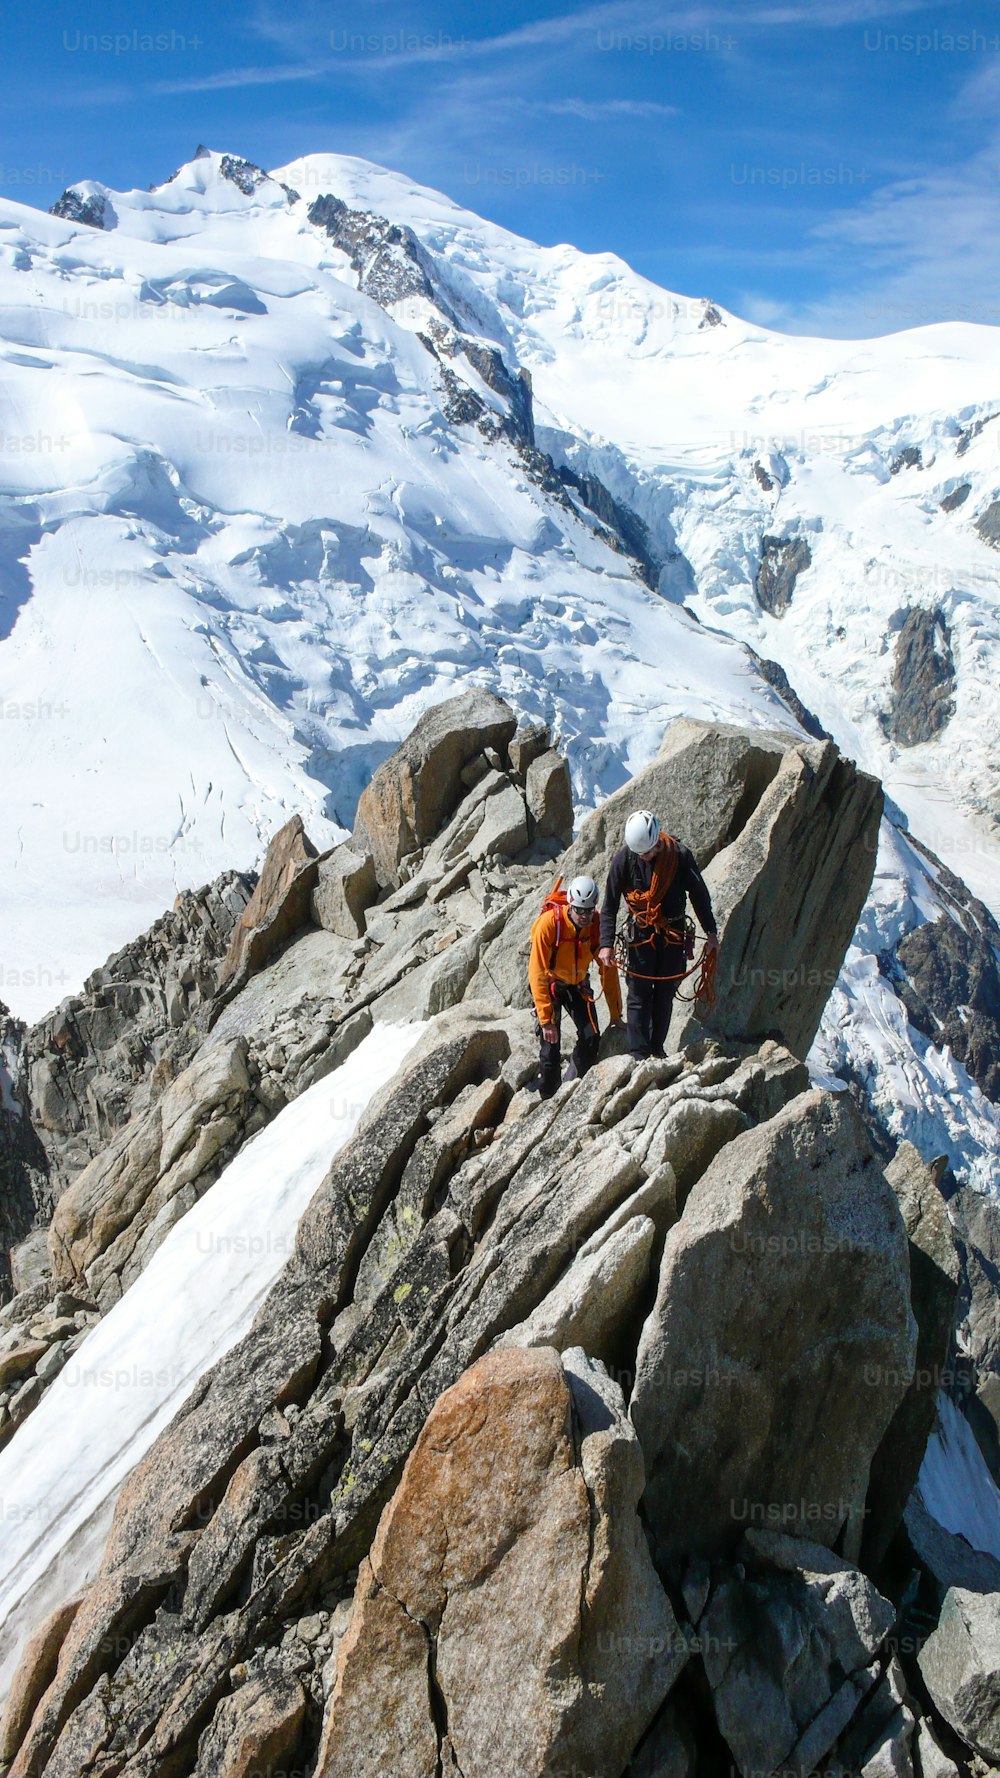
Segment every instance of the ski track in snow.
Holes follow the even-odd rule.
[[[344,1064],[300,1095],[241,1150],[210,1189],[171,1230],[136,1283],[94,1328],[0,1455],[0,1694],[5,1692],[25,1640],[52,1609],[84,1584],[99,1563],[117,1495],[127,1476],[190,1395],[200,1377],[244,1336],[266,1294],[293,1251],[297,1224],[337,1152],[350,1139],[370,1098],[393,1074],[427,1027],[416,1024],[377,1026]]]

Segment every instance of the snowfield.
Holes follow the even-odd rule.
[[[854,1071],[894,1132],[948,1155],[957,1174],[988,1190],[1000,1179],[998,1115],[957,1060],[913,1031],[876,955],[941,908],[933,866],[906,841],[906,827],[1000,914],[998,552],[975,527],[1000,491],[1000,349],[994,328],[954,323],[863,341],[788,338],[649,283],[614,256],[528,243],[398,174],[346,156],[311,155],[270,175],[206,151],[152,191],[115,192],[91,180],[74,187],[76,206],[104,226],[0,203],[0,447],[0,692],[8,815],[0,834],[1,996],[20,1016],[39,1017],[187,887],[259,861],[269,835],[296,809],[321,845],[344,833],[363,782],[424,708],[469,678],[497,688],[526,717],[550,720],[569,754],[580,813],[653,756],[668,719],[679,713],[799,729],[749,652],[779,663],[799,696],[850,757],[882,777],[891,798],[873,891],[811,1059],[819,1077]],[[911,607],[940,612],[954,660],[953,715],[930,739],[902,747],[886,732],[896,640]],[[531,377],[536,442],[561,467],[595,477],[647,525],[655,591],[578,497],[561,494],[503,426],[512,404],[483,369],[484,348]],[[809,546],[788,606],[776,616],[754,594],[764,535]],[[350,254],[310,209],[330,197],[371,214]],[[456,390],[467,392],[493,427],[455,408]]]

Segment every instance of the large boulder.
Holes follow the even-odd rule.
[[[363,933],[367,910],[377,898],[378,886],[373,860],[348,842],[336,848],[318,864],[317,881],[311,897],[311,913],[315,924],[344,938],[356,939]]]
[[[925,1643],[918,1657],[919,1668],[934,1704],[965,1743],[991,1762],[1000,1761],[1000,1594],[985,1594],[953,1588],[946,1594],[938,1626]]]
[[[818,1544],[772,1532],[749,1531],[740,1550],[741,1563],[717,1578],[697,1626],[697,1639],[712,1692],[718,1725],[742,1774],[812,1773],[834,1745],[878,1680],[872,1662],[894,1623],[895,1611],[860,1571]]]
[[[509,706],[489,690],[477,688],[432,707],[420,718],[407,740],[379,767],[358,802],[353,835],[356,849],[371,854],[380,885],[396,884],[401,860],[433,838],[454,811],[463,794],[462,773],[465,766],[488,747],[501,754],[514,734],[517,720]]]
[[[849,1097],[813,1090],[801,1094],[760,1127],[734,1137],[695,1183],[680,1220],[666,1237],[656,1303],[641,1336],[630,1412],[644,1448],[648,1478],[645,1509],[660,1559],[670,1563],[692,1551],[717,1556],[732,1550],[745,1523],[775,1525],[831,1547],[845,1525],[862,1514],[870,1461],[913,1376],[916,1330],[910,1307],[907,1238],[898,1206]]]
[[[546,1348],[497,1352],[482,1359],[440,1398],[424,1426],[360,1574],[352,1623],[340,1646],[336,1678],[317,1765],[317,1778],[431,1778],[443,1770],[472,1778],[545,1778],[554,1771],[596,1772],[616,1778],[686,1660],[685,1645],[648,1553],[636,1510],[642,1487],[642,1459],[617,1386],[578,1349],[563,1358]]]
[[[269,844],[257,886],[236,925],[228,951],[219,971],[218,986],[229,994],[251,974],[260,969],[310,918],[310,901],[317,879],[319,854],[306,834],[301,816],[296,814],[277,832]]]

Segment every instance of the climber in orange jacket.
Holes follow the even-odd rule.
[[[600,1035],[589,971],[599,949],[598,886],[589,876],[576,877],[564,892],[558,882],[532,926],[529,982],[541,1030],[538,1088],[542,1098],[551,1097],[559,1084],[561,1059],[561,1010],[565,1005],[574,1021],[578,1036],[566,1078],[582,1077],[597,1058]],[[612,1023],[620,1022],[623,1008],[617,969],[613,962],[600,965],[601,980]]]

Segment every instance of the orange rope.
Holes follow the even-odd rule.
[[[693,995],[687,996],[675,992],[675,997],[696,1006],[699,1017],[703,1018],[711,1012],[716,1001],[717,949],[709,950],[705,945],[700,956],[687,970],[669,975],[649,975],[630,968],[628,962],[629,945],[623,934],[619,934],[615,942],[616,965],[627,978],[651,981],[682,981],[697,974]],[[661,931],[666,943],[683,944],[686,939],[686,932],[663,927]],[[648,938],[638,940],[639,944],[652,942],[653,933]]]

